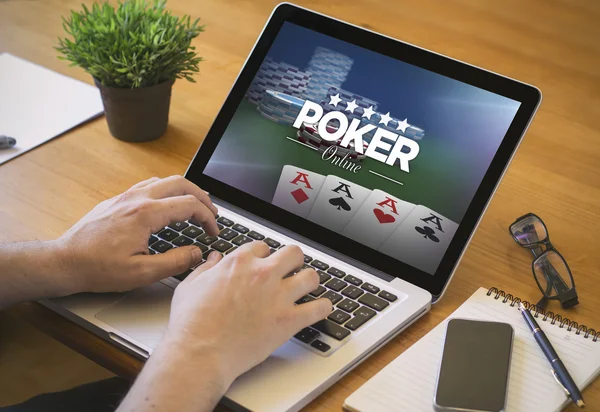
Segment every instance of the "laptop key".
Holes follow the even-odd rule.
[[[358,302],[369,307],[378,311],[385,309],[389,304],[388,302],[380,298],[369,293],[366,293],[358,299]]]
[[[359,304],[349,299],[345,299],[337,305],[337,307],[349,313],[351,313],[355,310],[360,306]]]
[[[239,235],[239,233],[229,228],[225,228],[220,232],[219,237],[220,237],[228,241],[230,241]]]
[[[314,259],[311,263],[312,266],[320,270],[327,270],[329,267],[329,265],[321,261]]]
[[[177,231],[181,231],[189,226],[190,225],[186,222],[174,222],[168,225],[168,227],[172,229]]]
[[[313,260],[313,258],[307,255],[304,255],[304,263],[308,264],[309,263]]]
[[[219,239],[211,245],[211,248],[220,252],[224,252],[230,249],[230,248],[234,246],[230,243],[225,241],[226,240]]]
[[[255,240],[264,240],[265,238],[265,236],[253,230],[252,230],[246,235]]]
[[[274,249],[270,248],[270,255],[271,255],[277,251],[277,249]]]
[[[377,295],[391,302],[394,302],[396,299],[397,301],[397,296],[394,295],[384,290],[383,290]]]
[[[321,271],[317,271],[318,274],[320,279],[320,284],[322,284],[329,280],[331,277],[331,275],[329,275],[326,273]]]
[[[156,253],[154,250],[150,249],[149,250],[149,254],[151,255],[155,255]]]
[[[348,284],[336,278],[334,278],[325,284],[326,288],[327,287],[337,292],[338,292],[345,288]]]
[[[174,239],[179,236],[179,233],[169,228],[165,228],[156,235],[162,239],[168,241],[170,241]]]
[[[232,242],[234,245],[241,246],[247,243],[249,243],[253,241],[252,239],[246,236],[242,235],[238,235],[237,237],[232,240]]]
[[[215,236],[211,236],[206,233],[204,233],[197,238],[196,241],[201,243],[205,245],[209,245],[213,243],[219,239]]]
[[[159,241],[153,244],[152,246],[153,250],[154,250],[159,253],[163,253],[173,248],[174,247],[170,244],[162,240],[159,240]]]
[[[196,241],[193,245],[200,248],[203,251],[201,252],[206,252],[204,251],[208,250],[208,248],[207,246],[201,243],[197,242]]]
[[[325,298],[329,299],[332,303],[334,305],[338,302],[343,299],[342,296],[334,292],[329,290],[322,295],[321,294],[321,298]]]
[[[191,225],[185,229],[181,232],[182,234],[191,238],[194,239],[200,235],[204,233],[205,232],[201,229],[193,225]]]
[[[151,245],[159,240],[159,238],[154,235],[151,235],[149,238],[148,242],[148,246],[152,246]]]
[[[310,296],[311,295],[315,297],[318,297],[324,293],[326,292],[326,290],[323,286],[319,285],[314,291],[310,292]]]
[[[342,340],[350,335],[350,331],[340,326],[328,319],[324,319],[312,325],[313,328],[319,331],[324,334],[329,336],[337,340]]]
[[[305,295],[305,296],[296,301],[295,303],[298,305],[310,302],[315,300],[314,298],[308,295]]]
[[[351,275],[347,275],[344,279],[346,281],[356,286],[360,286],[363,282],[362,280],[356,277]]]
[[[315,339],[320,336],[320,333],[317,331],[308,327],[306,327],[296,334],[294,337],[304,343],[309,343]]]
[[[317,349],[322,352],[326,352],[330,350],[331,348],[329,345],[319,340],[316,340],[311,343],[311,346]]]
[[[347,288],[342,291],[342,294],[352,299],[357,299],[366,292],[354,286],[348,286]]]
[[[249,232],[249,229],[246,227],[240,224],[235,224],[232,226],[232,230],[233,229],[240,233],[244,234]]]
[[[381,289],[369,283],[365,283],[360,287],[365,290],[374,294],[377,294],[380,290]]]
[[[227,255],[231,253],[239,247],[235,246],[231,248],[226,252],[225,251],[224,255]]]
[[[235,223],[229,219],[225,217],[222,216],[218,218],[217,221],[218,222],[225,226],[229,227],[233,225]]]
[[[280,247],[281,243],[275,240],[270,238],[267,238],[263,241],[271,248],[272,248],[276,249]]]
[[[186,246],[190,245],[194,243],[194,241],[186,236],[182,235],[173,240],[172,243],[177,246]]]
[[[376,315],[376,312],[366,307],[362,307],[355,312],[355,316],[344,325],[347,328],[354,331],[360,327],[369,320]]]
[[[339,324],[342,324],[352,317],[348,314],[340,310],[335,310],[335,311],[331,313],[328,317],[328,319],[333,321]]]
[[[327,273],[331,274],[339,278],[341,278],[345,276],[345,272],[334,267],[330,267],[327,271]]]
[[[218,230],[220,231],[224,229],[224,226],[222,224],[218,223],[217,224]]]

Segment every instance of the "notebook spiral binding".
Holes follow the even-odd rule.
[[[521,302],[527,310],[530,310],[535,318],[542,317],[542,321],[546,321],[551,318],[551,324],[558,324],[560,328],[567,327],[567,331],[571,331],[575,330],[575,335],[580,335],[584,333],[583,337],[587,339],[591,337],[595,343],[600,337],[600,331],[597,331],[584,325],[579,325],[578,323],[567,318],[563,318],[560,314],[555,314],[550,311],[545,311],[536,305],[500,290],[494,287],[488,289],[487,296],[495,295],[492,297],[497,300],[502,298],[502,303],[506,303],[510,300],[511,301],[510,306],[513,307]]]

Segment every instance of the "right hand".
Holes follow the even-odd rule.
[[[282,278],[303,265],[303,253],[298,246],[287,246],[270,255],[270,248],[263,242],[255,241],[242,247],[223,258],[216,252],[210,255],[208,261],[191,274],[176,289],[172,304],[166,340],[174,339],[189,351],[187,358],[189,362],[200,361],[208,354],[216,359],[226,386],[232,383],[235,378],[266,359],[272,352],[303,328],[323,319],[331,313],[332,305],[329,299],[320,299],[300,305],[294,305],[295,301],[319,287],[319,278],[314,269],[305,269],[288,278]]]

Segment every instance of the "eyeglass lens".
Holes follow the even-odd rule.
[[[529,216],[515,223],[511,227],[511,232],[519,244],[524,245],[530,244],[545,240],[548,236],[544,225],[538,217],[534,216]]]
[[[571,277],[565,261],[559,254],[553,251],[549,251],[534,261],[534,273],[539,284],[547,297],[553,297],[565,292],[572,288],[573,286]]]

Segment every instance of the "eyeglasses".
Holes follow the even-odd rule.
[[[549,239],[548,231],[542,219],[531,212],[518,218],[509,228],[510,234],[519,245],[530,250],[534,257],[532,268],[534,277],[544,297],[536,305],[545,309],[549,300],[560,300],[562,307],[566,309],[574,306],[579,303],[571,271],[567,263],[560,253],[554,248]]]

